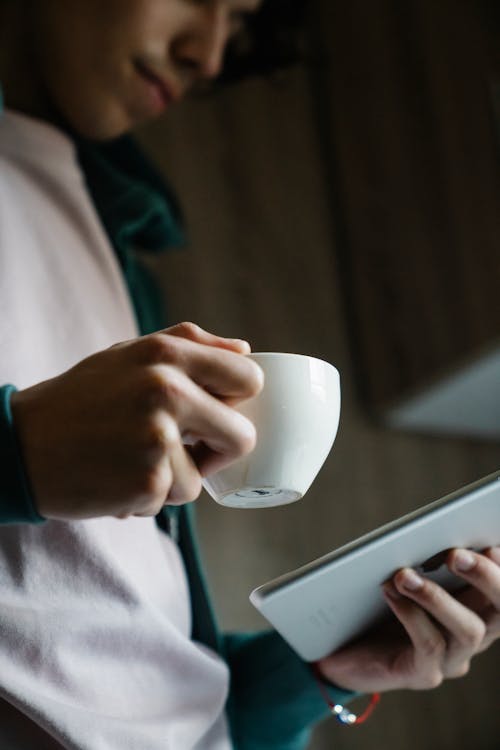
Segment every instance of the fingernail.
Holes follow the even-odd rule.
[[[460,550],[455,553],[454,564],[456,569],[462,572],[467,572],[473,569],[476,564],[476,560],[473,554],[465,550]]]
[[[413,570],[408,568],[403,570],[402,575],[402,583],[405,589],[412,591],[417,591],[423,587],[424,583],[423,579]]]

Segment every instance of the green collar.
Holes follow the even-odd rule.
[[[158,252],[170,247],[179,247],[185,244],[183,220],[177,200],[169,186],[147,158],[134,139],[129,136],[123,136],[113,141],[100,144],[74,138],[78,156],[90,193],[101,220],[122,262],[126,263],[128,253],[132,248],[154,252]]]
[[[103,143],[92,142],[74,135],[63,123],[61,127],[65,130],[75,143],[80,164],[90,193],[100,218],[122,263],[126,266],[130,249],[158,252],[173,247],[181,247],[186,243],[183,219],[178,202],[173,192],[133,138],[128,135]],[[0,85],[0,117],[3,110],[3,93]]]

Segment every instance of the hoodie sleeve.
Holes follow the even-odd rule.
[[[40,523],[45,520],[37,513],[34,505],[28,479],[25,472],[19,445],[15,431],[10,404],[11,394],[17,390],[13,385],[0,386],[0,524],[17,523]]]
[[[300,659],[276,631],[265,631],[257,634],[234,634],[225,636],[225,656],[230,668],[231,684],[228,714],[235,750],[303,750],[307,747],[313,727],[322,720],[331,715],[308,664]],[[333,703],[345,704],[361,694],[343,690],[332,685],[327,688]]]

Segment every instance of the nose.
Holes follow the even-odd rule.
[[[230,20],[226,8],[218,3],[201,6],[197,6],[198,14],[188,30],[177,39],[173,51],[178,64],[186,66],[195,71],[198,77],[208,79],[215,78],[222,70],[224,55],[230,32]]]

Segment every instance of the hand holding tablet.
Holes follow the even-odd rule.
[[[397,619],[382,625],[331,655],[319,660],[318,666],[325,679],[350,689],[371,692],[399,689],[429,689],[439,686],[443,680],[464,676],[468,672],[472,658],[485,650],[500,637],[500,547],[493,547],[481,554],[473,553],[474,568],[468,571],[459,570],[459,558],[467,550],[459,549],[451,551],[447,562],[467,586],[454,597],[432,581],[424,580],[422,586],[416,589],[407,587],[404,572],[396,574],[393,585],[396,592],[388,595],[387,600]]]
[[[500,472],[416,511],[252,592],[251,600],[304,660],[316,662],[325,678],[345,688],[367,692],[404,688],[420,689],[434,687],[444,679],[466,674],[472,656],[489,647],[500,635],[500,547],[495,547],[500,541]]]

